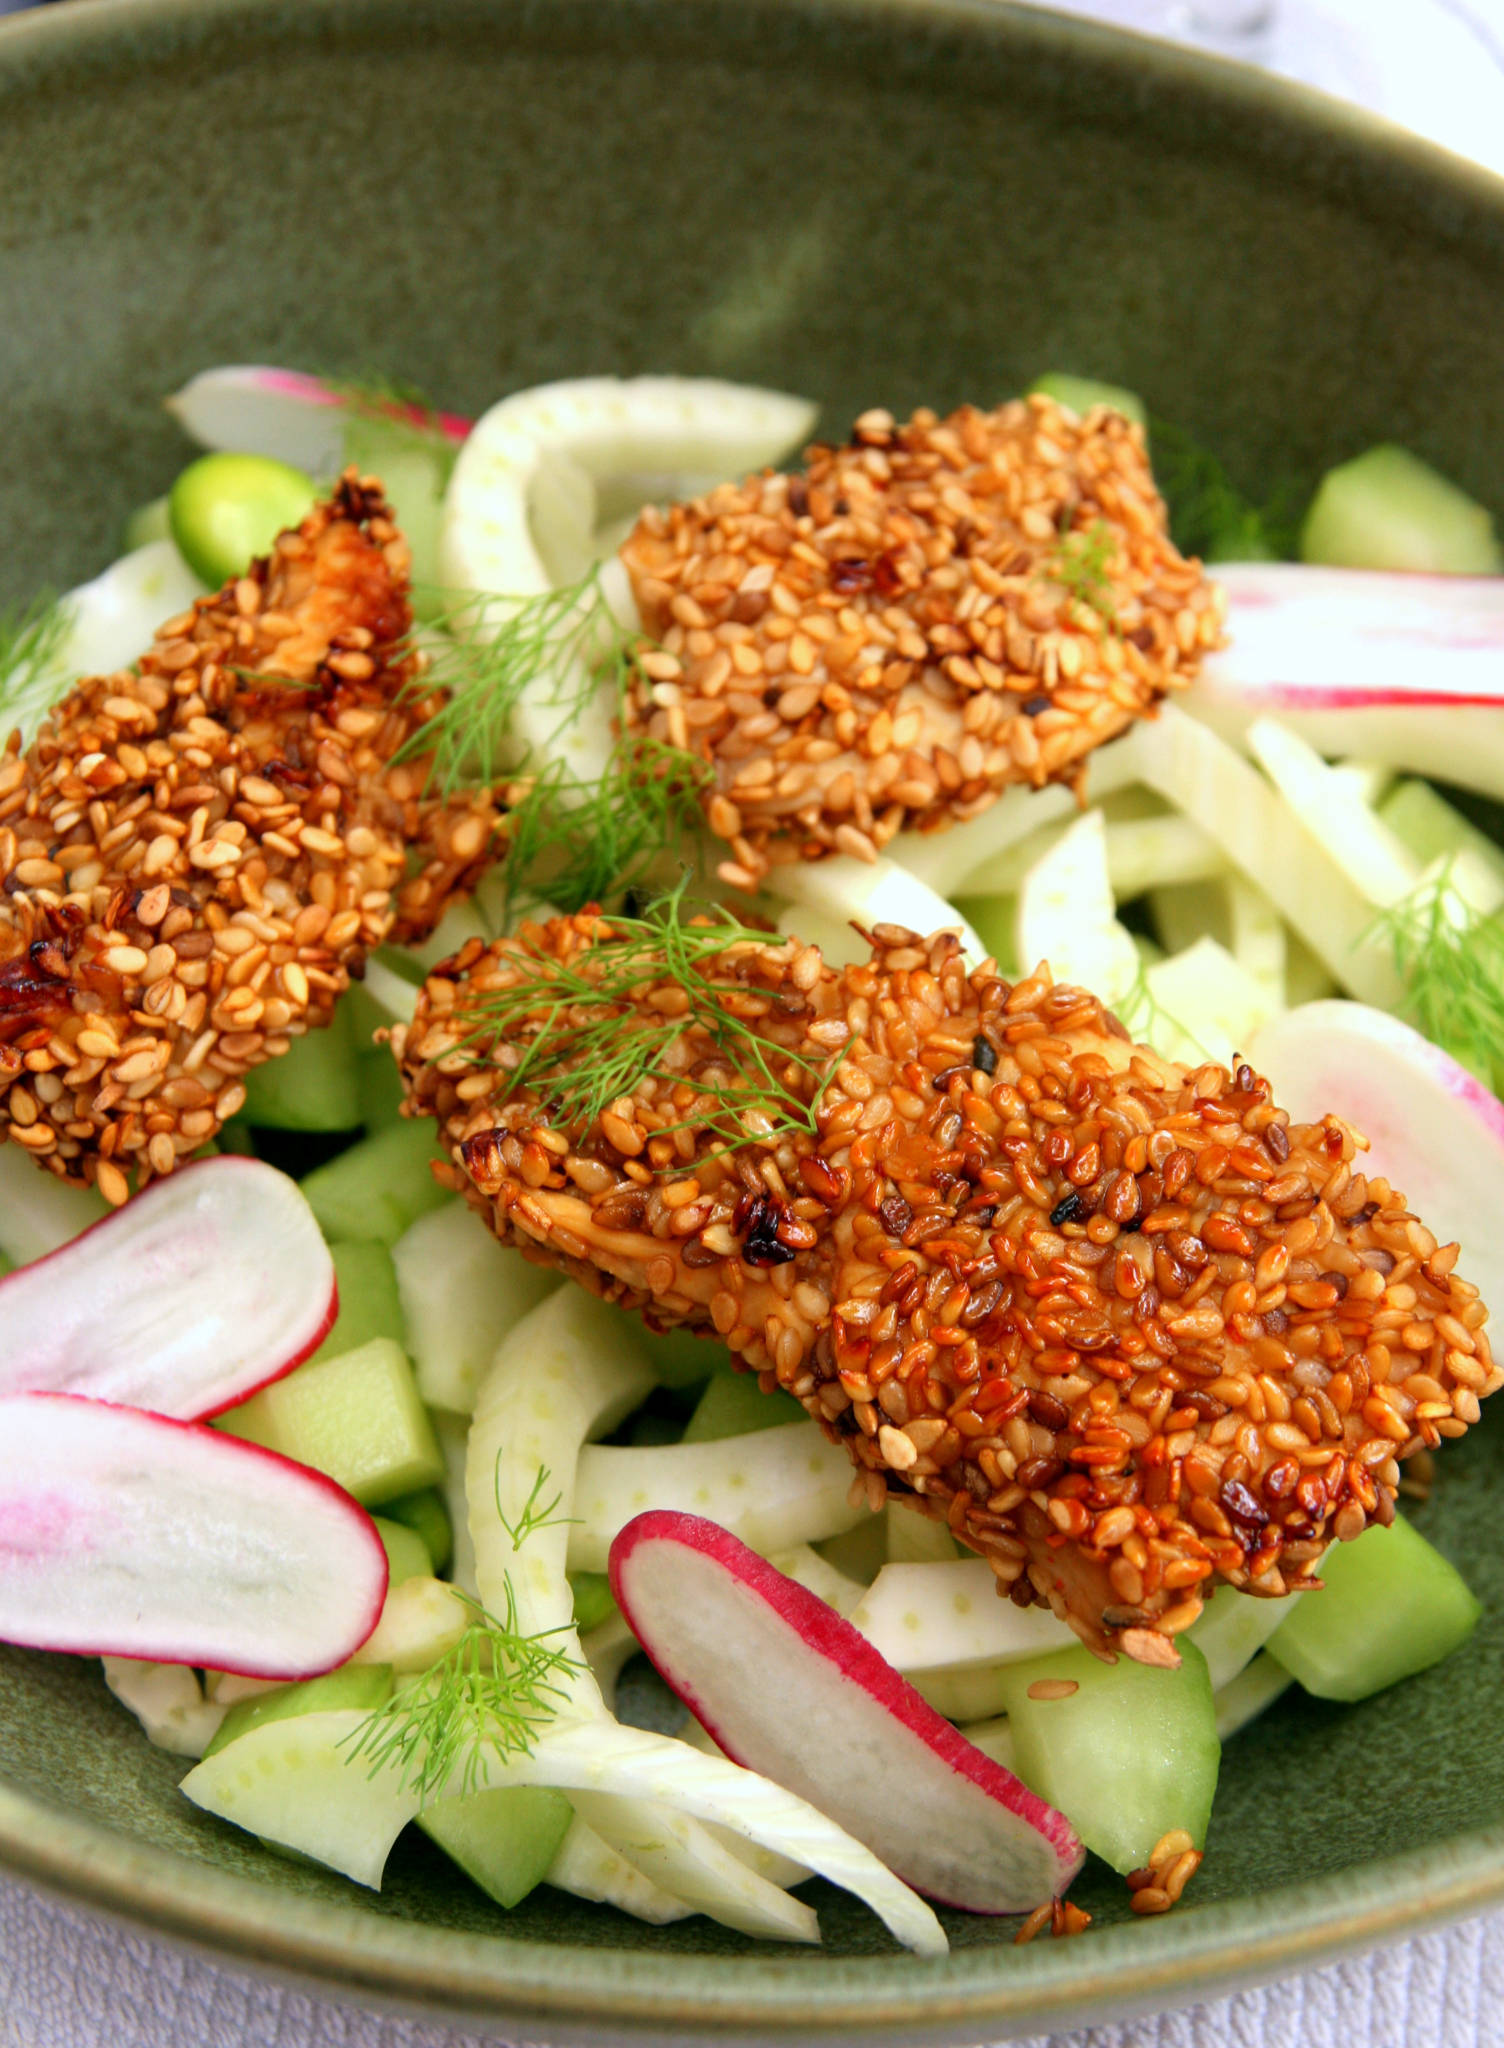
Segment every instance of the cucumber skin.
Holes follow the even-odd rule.
[[[1319,1697],[1353,1703],[1438,1663],[1471,1636],[1482,1607],[1453,1565],[1401,1518],[1388,1527],[1373,1525],[1350,1543],[1331,1546],[1321,1566],[1322,1589],[1302,1594],[1291,1615],[1267,1643],[1267,1650],[1307,1691]]]
[[[373,1241],[336,1243],[331,1246],[339,1298],[338,1317],[329,1335],[313,1356],[313,1361],[335,1356],[360,1348],[373,1339],[386,1337],[406,1347],[406,1334],[393,1263],[386,1245]]]
[[[362,1121],[357,1059],[347,1006],[338,1004],[327,1027],[306,1032],[295,1039],[287,1053],[251,1070],[245,1078],[246,1101],[241,1115],[253,1127],[320,1132],[354,1131]]]
[[[574,1625],[581,1635],[586,1635],[618,1611],[607,1574],[592,1572],[576,1572],[568,1574],[574,1601]]]
[[[256,1727],[304,1714],[337,1709],[376,1712],[393,1696],[394,1676],[390,1665],[345,1665],[316,1679],[288,1685],[235,1702],[204,1751],[204,1762]]]
[[[1178,1671],[1146,1666],[1122,1656],[1109,1666],[1081,1646],[1005,1667],[999,1675],[1014,1738],[1016,1774],[1036,1793],[1063,1811],[1087,1847],[1123,1874],[1145,1865],[1155,1844],[1167,1831],[1183,1827],[1203,1847],[1221,1760],[1208,1666],[1198,1649],[1183,1636],[1177,1642],[1182,1661]],[[1029,1687],[1044,1679],[1073,1680],[1079,1689],[1067,1698],[1041,1701],[1028,1698]]]
[[[375,1239],[391,1247],[417,1218],[453,1199],[451,1192],[434,1181],[429,1164],[443,1158],[432,1121],[426,1119],[404,1119],[353,1146],[307,1176],[299,1183],[329,1241]]]
[[[398,1497],[383,1504],[383,1517],[412,1529],[421,1539],[432,1561],[432,1572],[443,1573],[453,1554],[453,1532],[445,1501],[437,1487],[426,1487]]]
[[[418,1825],[492,1900],[510,1911],[546,1877],[573,1819],[574,1809],[566,1795],[547,1787],[490,1788],[463,1798],[439,1801],[418,1816]]]
[[[754,1374],[732,1372],[713,1374],[681,1436],[684,1443],[715,1441],[805,1419],[804,1407],[782,1391],[764,1395]]]

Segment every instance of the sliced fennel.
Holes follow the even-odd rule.
[[[853,919],[867,928],[884,923],[905,928],[926,937],[940,930],[956,930],[971,964],[978,964],[986,954],[979,937],[954,906],[912,871],[884,855],[869,864],[843,855],[815,863],[797,862],[775,867],[767,878],[766,888],[795,907],[786,927],[804,936],[797,913],[806,909],[840,926]]]
[[[1019,887],[1015,952],[1024,974],[1047,962],[1057,982],[1073,984],[1091,991],[1111,1008],[1122,1003],[1139,981],[1140,962],[1132,937],[1117,920],[1107,860],[1105,822],[1099,809],[1082,814],[1022,877]]]
[[[134,1714],[151,1744],[175,1754],[193,1758],[201,1757],[223,1720],[230,1702],[207,1698],[197,1673],[189,1667],[107,1656],[102,1660],[105,1681],[111,1692]]]
[[[582,1899],[612,1906],[650,1924],[663,1925],[688,1917],[694,1909],[654,1883],[583,1819],[578,1812],[548,1872],[545,1881]]]
[[[794,1543],[809,1543],[840,1533],[865,1517],[867,1508],[850,1504],[851,1465],[845,1453],[803,1420],[750,1434],[706,1442],[637,1447],[592,1445],[581,1452],[572,1509],[575,1521],[568,1538],[568,1563],[575,1570],[604,1570],[612,1540],[633,1516],[649,1508],[674,1509],[711,1516],[754,1548],[764,1551]]]
[[[1183,952],[1146,966],[1143,976],[1153,1008],[1147,1021],[1134,1027],[1161,1052],[1194,1067],[1209,1059],[1231,1066],[1234,1054],[1244,1050],[1255,1032],[1284,1006],[1247,973],[1224,947],[1204,936]]]
[[[884,1567],[848,1618],[876,1649],[906,1676],[939,1668],[995,1664],[1067,1648],[1076,1640],[1069,1628],[1048,1609],[1019,1607],[997,1595],[995,1574],[983,1558],[965,1558],[946,1563],[891,1563]]]

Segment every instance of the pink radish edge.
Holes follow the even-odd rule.
[[[379,1588],[366,1626],[334,1659],[307,1667],[275,1670],[238,1662],[217,1662],[214,1667],[231,1675],[280,1683],[292,1683],[324,1675],[346,1662],[368,1640],[380,1621],[390,1583],[390,1560],[370,1513],[327,1475],[263,1447],[212,1429],[203,1421],[182,1421],[76,1395],[54,1392],[35,1392],[4,1397],[13,1401],[64,1403],[72,1406],[112,1410],[149,1420],[155,1427],[209,1439],[217,1447],[229,1448],[232,1458],[261,1461],[296,1477],[296,1482],[326,1495],[368,1537],[373,1556],[379,1559]],[[23,1646],[50,1653],[139,1658],[140,1646],[102,1644],[80,1651],[76,1645],[29,1640]],[[202,1660],[187,1652],[181,1657],[155,1656],[153,1662],[197,1666]]]
[[[233,1410],[262,1389],[288,1376],[313,1355],[326,1339],[337,1321],[340,1305],[337,1277],[331,1277],[329,1299],[321,1320],[304,1343],[266,1375],[200,1415],[187,1420],[192,1423],[204,1423]],[[108,1229],[122,1211],[115,1209],[41,1257],[0,1276],[0,1327],[3,1327],[5,1291],[7,1285],[34,1274],[37,1269],[63,1256],[84,1240]],[[218,1173],[241,1163],[234,1154],[219,1154],[214,1159],[197,1161],[177,1169],[174,1177],[180,1178],[211,1167]]]
[[[257,373],[265,387],[313,405],[329,407],[344,407],[348,402],[344,396],[310,374],[266,366]],[[444,411],[427,412],[418,406],[393,401],[383,403],[380,409],[392,417],[417,426],[438,427],[447,438],[458,444],[467,439],[474,423],[464,416]]]
[[[690,1686],[657,1664],[651,1647],[637,1626],[624,1582],[624,1568],[638,1544],[654,1541],[674,1543],[712,1558],[795,1629],[803,1641],[845,1673],[948,1766],[1020,1818],[1054,1848],[1064,1864],[1080,1860],[1082,1845],[1065,1817],[979,1749],[931,1707],[855,1628],[815,1595],[780,1572],[725,1528],[707,1519],[671,1510],[650,1510],[638,1515],[616,1535],[609,1554],[609,1578],[616,1603],[664,1680],[732,1759],[741,1762]],[[694,1543],[685,1543],[685,1531],[694,1531]]]
[[[1436,708],[1504,708],[1504,690],[1493,694],[1450,691],[1403,692],[1358,686],[1351,688],[1293,683],[1245,684],[1216,680],[1216,695],[1269,710],[1297,711],[1395,709],[1421,711]]]

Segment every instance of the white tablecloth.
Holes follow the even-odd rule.
[[[174,1950],[0,1878],[0,2048],[456,2048],[479,2038],[317,2000]],[[1069,2036],[1038,2037],[1023,2048],[1476,2048],[1504,2042],[1504,1918],[1502,1914],[1457,1926],[1381,1952],[1204,2006]],[[1255,56],[1327,90],[1342,91],[1504,172],[1504,0],[1284,0]],[[1058,4],[1157,32],[1191,23],[1194,0],[1058,0]]]
[[[480,2037],[324,2002],[117,1930],[90,1915],[0,1879],[0,2048],[483,2048]],[[1039,2037],[1017,2048],[1472,2048],[1504,2041],[1504,1914],[1467,1922],[1376,1954],[1184,2011],[1066,2036]]]

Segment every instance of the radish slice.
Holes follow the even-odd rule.
[[[1504,1249],[1497,1223],[1504,1206],[1504,1105],[1466,1069],[1399,1019],[1357,1003],[1331,1000],[1301,1006],[1265,1026],[1246,1049],[1249,1059],[1271,1082],[1276,1098],[1299,1121],[1334,1112],[1371,1140],[1363,1171],[1388,1177],[1442,1243],[1454,1240],[1462,1246],[1461,1269],[1490,1303],[1504,1302]]]
[[[294,1180],[255,1159],[223,1154],[152,1183],[142,1194],[52,1254],[0,1280],[0,1396],[43,1391],[73,1393],[191,1421],[218,1414],[296,1367],[318,1347],[333,1325],[338,1307],[333,1261],[310,1208]]]
[[[611,1580],[618,1603],[659,1671],[728,1755],[810,1801],[918,1889],[970,1911],[997,1913],[1024,1911],[1065,1890],[1085,1854],[1065,1818],[984,1756],[929,1707],[853,1627],[719,1526],[698,1517],[654,1511],[635,1518],[611,1548]]]
[[[260,454],[294,465],[314,475],[332,475],[343,465],[345,397],[314,376],[271,366],[230,365],[203,371],[164,403],[187,434],[205,449]],[[470,431],[471,421],[453,414],[430,415],[420,409],[395,403],[390,408],[393,420],[435,429],[454,444],[462,443]]]
[[[1504,578],[1378,572],[1269,563],[1218,565],[1216,575],[1228,594],[1230,644],[1205,662],[1187,709],[1237,744],[1257,716],[1275,715],[1323,753],[1351,753],[1504,797],[1504,614]]]
[[[320,1674],[345,1661],[371,1633],[380,1615],[389,1576],[385,1551],[369,1516],[323,1476],[208,1428],[66,1395],[33,1392],[0,1401],[0,1639],[42,1649],[128,1657],[289,1680]]]

